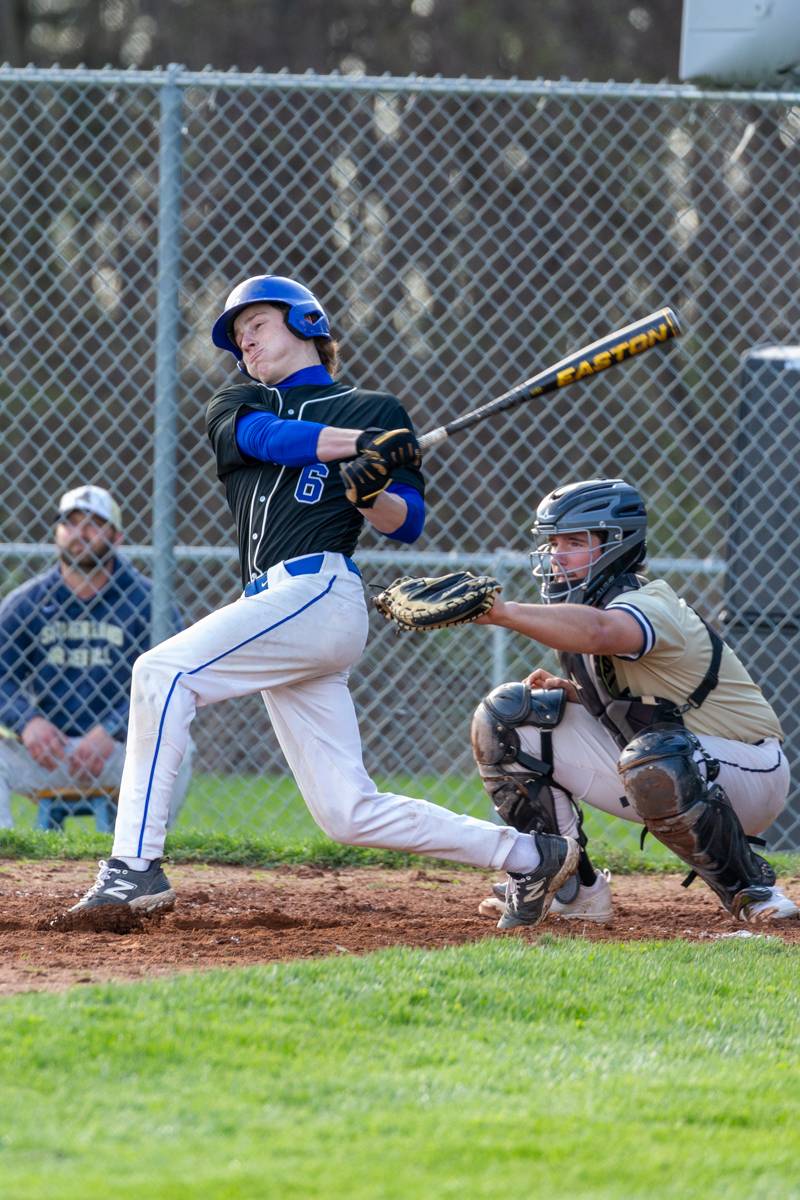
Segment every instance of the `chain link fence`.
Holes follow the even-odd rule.
[[[787,726],[789,754],[796,758],[793,679],[798,676],[797,523],[787,519],[771,543],[769,512],[797,509],[798,372],[778,399],[743,407],[742,355],[756,346],[800,343],[799,169],[800,94],[704,92],[690,87],[188,72],[173,66],[162,72],[0,69],[3,159],[2,321],[6,348],[1,387],[7,467],[3,479],[2,553],[6,591],[51,563],[56,503],[65,489],[89,481],[111,488],[123,508],[128,557],[154,579],[154,635],[163,635],[173,597],[192,620],[235,597],[239,587],[232,528],[203,428],[204,405],[229,372],[229,360],[210,345],[210,327],[233,283],[263,271],[300,277],[325,300],[343,347],[344,377],[400,395],[421,432],[485,401],[575,348],[669,303],[682,315],[684,338],[608,374],[478,427],[429,454],[427,531],[416,547],[399,548],[367,529],[358,558],[368,585],[383,584],[402,573],[436,573],[464,565],[498,574],[512,597],[536,598],[528,568],[529,528],[538,498],[561,482],[619,474],[642,488],[651,514],[651,566],[713,620],[731,603],[731,534],[740,564],[764,555],[786,592],[759,642],[760,682]],[[353,678],[368,767],[377,778],[476,813],[487,808],[470,759],[468,729],[473,707],[491,686],[549,660],[542,648],[504,631],[474,628],[401,641],[375,617],[370,645]],[[194,781],[180,820],[186,827],[249,830],[306,828],[307,817],[257,698],[202,710],[195,723]],[[800,846],[800,814],[790,811],[773,831],[775,849]],[[608,836],[631,837],[618,823]]]

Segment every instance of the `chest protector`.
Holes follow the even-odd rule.
[[[569,652],[559,653],[562,673],[577,685],[581,704],[604,726],[621,750],[640,733],[656,725],[666,724],[683,726],[683,714],[693,708],[699,708],[719,681],[719,669],[723,648],[722,638],[696,613],[707,629],[713,652],[708,668],[701,682],[682,705],[660,697],[636,697],[626,688],[619,688],[610,658]],[[624,574],[617,578],[603,595],[600,607],[605,608],[620,594],[641,588],[645,579],[633,574]]]

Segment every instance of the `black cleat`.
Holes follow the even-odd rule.
[[[535,870],[525,874],[509,873],[505,900],[506,908],[496,927],[505,930],[521,925],[535,926],[543,921],[559,888],[577,869],[580,848],[578,842],[572,838],[542,834],[533,834],[541,856],[541,862]]]
[[[162,868],[160,858],[153,860],[145,871],[132,870],[121,859],[111,858],[99,862],[100,869],[96,882],[77,904],[67,910],[73,914],[108,906],[124,906],[144,914],[174,908],[175,894]]]

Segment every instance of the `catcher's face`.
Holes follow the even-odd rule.
[[[586,530],[553,535],[543,549],[549,556],[552,574],[558,581],[571,583],[578,582],[586,578],[592,565],[597,562],[602,553],[602,543],[599,534]]]
[[[65,563],[85,571],[90,571],[107,563],[122,539],[122,535],[111,524],[94,514],[78,510],[73,510],[61,517],[56,526],[55,541],[59,556]]]
[[[237,315],[233,324],[233,338],[240,350],[245,368],[250,376],[268,385],[275,385],[296,371],[311,365],[318,365],[320,358],[313,340],[305,340],[295,335],[285,323],[283,311],[274,305],[263,303],[249,306]]]

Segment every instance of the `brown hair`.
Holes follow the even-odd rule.
[[[313,340],[319,354],[322,366],[328,371],[331,376],[335,378],[339,369],[339,349],[338,344],[334,339],[318,337]]]

